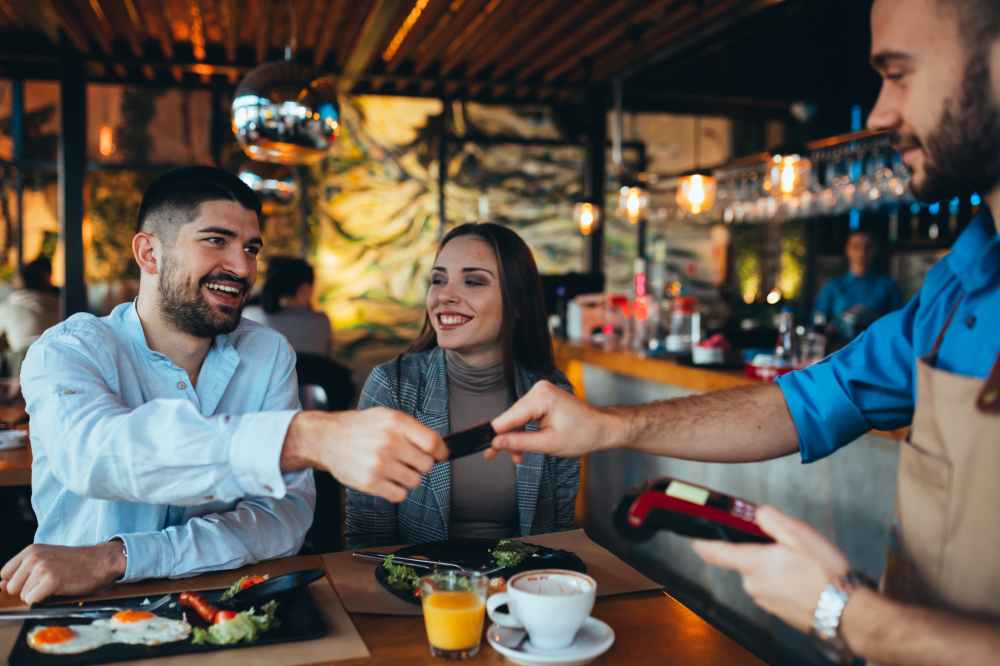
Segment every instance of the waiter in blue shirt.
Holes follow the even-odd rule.
[[[883,78],[882,91],[867,123],[872,129],[888,131],[911,173],[910,190],[924,202],[979,192],[986,204],[955,244],[952,252],[930,272],[920,293],[903,309],[882,317],[845,349],[822,362],[769,384],[632,407],[595,408],[541,382],[492,424],[498,433],[488,457],[503,449],[571,456],[618,446],[678,458],[718,462],[755,462],[799,452],[804,462],[819,460],[873,428],[887,430],[913,424],[910,439],[901,446],[898,488],[883,586],[877,592],[860,572],[853,572],[844,554],[812,527],[765,505],[758,510],[757,523],[777,541],[772,545],[695,541],[694,550],[711,564],[740,571],[745,589],[761,607],[803,631],[810,631],[826,652],[848,664],[853,654],[883,665],[996,664],[1000,653],[1000,334],[1000,237],[994,213],[1000,211],[1000,3],[995,0],[875,0],[872,10],[872,63]],[[519,432],[515,429],[538,418],[538,433]]]
[[[876,251],[876,241],[868,231],[856,230],[849,234],[844,251],[848,261],[848,272],[827,282],[817,298],[814,316],[820,313],[829,325],[829,331],[845,341],[852,340],[880,317],[903,307],[902,298],[899,288],[893,280],[873,270]]]

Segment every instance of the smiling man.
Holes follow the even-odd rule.
[[[846,664],[853,654],[884,665],[996,664],[1000,653],[1000,372],[1000,238],[995,214],[1000,213],[1000,3],[996,0],[875,0],[872,11],[872,63],[883,77],[883,88],[868,121],[871,129],[889,131],[911,174],[910,188],[922,201],[933,202],[978,192],[986,204],[955,243],[952,252],[929,272],[921,291],[901,310],[882,317],[851,344],[823,362],[761,386],[632,407],[593,408],[542,382],[492,424],[498,433],[493,449],[574,456],[603,448],[624,447],[677,458],[719,462],[750,462],[798,453],[805,463],[823,458],[872,429],[890,430],[913,424],[909,440],[901,446],[897,497],[883,582],[878,592],[861,572],[852,572],[844,554],[811,527],[768,506],[759,508],[756,521],[778,543],[758,545],[695,541],[694,550],[710,563],[741,572],[745,589],[761,607],[803,631],[811,631],[824,651]],[[522,424],[539,419],[538,433],[514,432]]]
[[[312,521],[316,493],[310,467],[327,470],[343,483],[398,503],[448,451],[438,435],[409,417],[386,409],[332,414],[299,411],[294,351],[279,333],[240,317],[257,275],[261,205],[253,191],[232,174],[208,167],[184,167],[167,173],[152,184],[142,201],[132,248],[142,274],[136,302],[120,305],[106,318],[78,314],[48,331],[30,348],[20,376],[31,422],[33,506],[39,521],[35,542],[2,567],[0,587],[32,604],[53,595],[86,595],[117,581],[183,576],[296,554]]]

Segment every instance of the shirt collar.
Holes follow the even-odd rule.
[[[1000,236],[997,232],[993,217],[988,208],[984,206],[954,244],[952,251],[947,257],[948,265],[968,292],[986,285],[1000,269]]]
[[[164,354],[153,351],[148,347],[141,321],[137,312],[137,297],[125,310],[123,318],[125,327],[129,336],[139,349],[150,356],[158,358],[166,358]],[[209,355],[216,351],[220,353],[232,362],[238,363],[238,355],[229,340],[228,335],[221,334],[216,336],[212,345],[209,350]]]

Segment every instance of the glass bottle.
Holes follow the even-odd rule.
[[[795,364],[796,356],[796,336],[793,325],[793,319],[790,307],[784,307],[778,317],[777,321],[779,334],[775,348],[775,364],[778,366],[787,366]]]

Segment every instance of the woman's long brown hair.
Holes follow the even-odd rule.
[[[438,253],[453,239],[463,236],[474,236],[484,241],[492,247],[497,260],[503,308],[501,330],[502,365],[506,384],[511,398],[517,400],[515,362],[545,377],[551,377],[554,369],[553,348],[548,326],[541,282],[537,267],[529,248],[517,233],[496,223],[462,224],[451,230],[440,242]],[[437,336],[429,315],[425,311],[425,320],[419,336],[406,353],[423,351],[437,347]],[[401,355],[396,360],[397,382],[397,396],[401,380]]]

